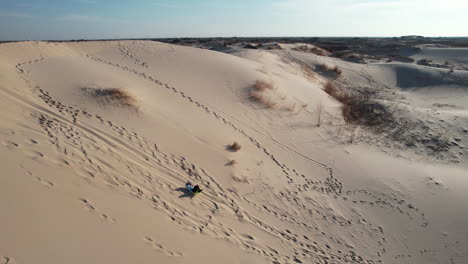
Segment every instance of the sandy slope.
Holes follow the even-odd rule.
[[[0,180],[2,219],[0,226],[0,255],[5,263],[357,263],[467,263],[468,227],[466,160],[467,129],[466,90],[460,89],[466,74],[461,70],[434,85],[402,87],[397,70],[421,72],[438,77],[436,70],[419,65],[389,64],[361,66],[331,58],[295,51],[272,52],[230,49],[229,54],[147,41],[108,42],[60,43],[27,42],[0,44],[0,116],[0,152],[3,170]],[[425,122],[431,121],[424,112],[434,111],[457,132],[453,139],[459,145],[447,151],[447,159],[436,160],[426,151],[424,142],[410,149],[393,147],[392,141],[373,136],[358,128],[351,129],[357,139],[350,143],[349,130],[340,118],[338,104],[321,90],[328,78],[304,69],[325,62],[341,66],[344,71],[339,80],[345,85],[356,86],[366,83],[377,89],[386,86],[384,101],[392,95],[412,107],[405,113]],[[103,100],[88,91],[117,87],[130,93],[137,102],[136,107],[126,107],[117,101]],[[251,100],[249,93],[256,80],[269,81],[275,86],[264,95],[276,102],[270,108]],[[184,183],[188,180],[201,185],[205,192],[193,198],[184,192]],[[241,151],[233,152],[226,148],[234,140],[242,145]],[[433,103],[457,105],[443,112]],[[322,125],[317,127],[318,109],[322,109]],[[454,93],[442,98],[448,84]],[[422,149],[416,158],[400,158],[414,155],[415,149]],[[437,129],[438,121],[430,128]]]

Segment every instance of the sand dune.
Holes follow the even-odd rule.
[[[39,42],[4,43],[0,45],[0,158],[3,170],[0,180],[2,219],[0,223],[0,259],[5,263],[357,263],[464,263],[468,261],[468,218],[467,193],[468,129],[466,71],[459,69],[453,71],[411,63],[379,62],[359,64],[310,52],[315,47],[299,44],[268,50],[232,47],[219,52],[150,41],[63,42]],[[387,130],[381,133],[343,122],[339,102],[323,92],[323,86],[330,80],[351,90],[368,89],[376,94],[376,100],[394,110],[396,124],[412,123],[400,132]],[[202,185],[203,193],[192,197],[183,186],[188,181]],[[323,64],[341,69],[339,74],[327,73],[318,67]],[[259,81],[271,84],[270,88],[254,88]],[[237,152],[228,148],[234,141],[242,146]],[[256,91],[262,100],[252,100],[252,91]]]

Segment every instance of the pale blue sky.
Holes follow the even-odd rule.
[[[0,40],[18,40],[121,38],[174,37],[284,36],[396,36],[407,35],[442,36],[468,36],[468,0],[287,0],[130,0],[0,0]]]

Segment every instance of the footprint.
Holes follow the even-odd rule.
[[[41,158],[45,156],[41,153],[41,152],[33,150],[24,150],[24,153],[33,159]]]
[[[254,237],[250,235],[246,234],[241,234],[243,237],[250,240],[254,240]]]
[[[20,146],[16,143],[11,141],[5,140],[7,141],[3,141],[2,143],[5,147],[9,149],[13,149],[18,147]]]
[[[183,256],[183,253],[179,252],[169,251],[171,250],[166,250],[164,246],[156,242],[151,238],[147,236],[146,235],[143,239],[147,244],[151,246],[156,250],[168,256],[180,257]]]
[[[0,256],[0,264],[16,264],[17,262],[12,258],[6,256],[2,256],[1,258]]]
[[[112,223],[116,223],[118,221],[114,218],[109,217],[107,214],[101,214],[101,218],[106,221],[108,221]]]
[[[38,144],[38,141],[37,141],[33,139],[26,139],[25,142],[31,144]]]
[[[91,205],[89,201],[83,198],[79,198],[79,199],[86,207],[89,211],[95,211],[96,209],[95,207]]]
[[[55,161],[54,162],[60,165],[64,165],[69,166],[70,164],[68,161],[62,158],[57,158],[53,160]]]
[[[39,178],[40,177],[35,177],[35,180],[40,183],[49,188],[53,187],[55,184],[53,182]]]

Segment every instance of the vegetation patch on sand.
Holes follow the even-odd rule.
[[[342,115],[346,123],[351,124],[355,124],[369,126],[378,126],[393,123],[393,114],[383,105],[374,100],[369,93],[360,93],[351,91],[338,86],[329,80],[324,87],[324,91],[338,101],[342,103],[341,110]]]
[[[85,95],[91,97],[95,100],[101,105],[107,107],[107,106],[112,107],[121,107],[133,109],[138,110],[140,106],[139,101],[133,94],[126,90],[119,88],[104,88],[86,87],[82,87],[81,90]]]
[[[268,95],[268,91],[270,91],[274,90],[274,86],[272,82],[268,82],[263,80],[257,80],[253,86],[249,93],[249,98],[253,101],[263,105],[268,108],[273,108],[275,107],[277,103],[273,101],[273,99]]]

